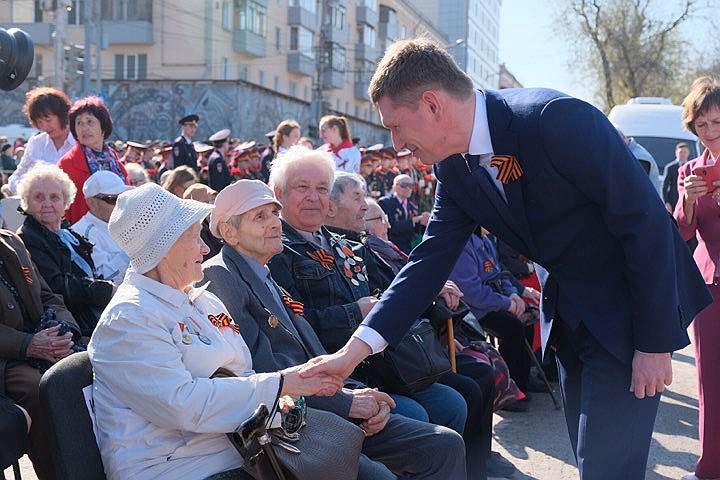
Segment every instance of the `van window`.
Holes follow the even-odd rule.
[[[636,142],[642,145],[653,157],[657,163],[660,174],[662,175],[667,164],[675,159],[675,148],[678,143],[684,142],[688,145],[690,152],[689,160],[697,157],[697,151],[695,142],[684,139],[680,139],[656,137],[633,136]]]

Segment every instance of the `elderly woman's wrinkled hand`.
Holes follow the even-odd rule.
[[[26,356],[41,359],[54,363],[72,353],[72,348],[74,344],[72,340],[72,333],[67,331],[66,335],[58,336],[60,325],[59,325],[42,330],[34,335],[27,349]]]
[[[321,396],[333,396],[343,385],[343,379],[338,377],[322,373],[306,378],[301,378],[299,373],[306,365],[297,365],[299,366],[289,368],[282,371],[284,378],[282,393],[284,395],[289,395],[293,397],[318,395]]]

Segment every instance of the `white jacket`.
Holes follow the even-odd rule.
[[[280,373],[253,374],[251,356],[242,336],[228,327],[216,327],[211,322],[212,317],[228,311],[219,299],[202,288],[185,293],[130,270],[102,315],[88,347],[94,373],[93,395],[99,447],[108,480],[203,479],[219,472],[240,467],[242,459],[224,434],[233,431],[263,402],[271,409],[279,396]],[[209,378],[221,366],[239,376],[235,378]]]
[[[115,285],[119,285],[123,280],[130,261],[128,256],[113,239],[109,233],[108,224],[88,211],[78,222],[72,225],[72,230],[81,235],[90,241],[94,246],[92,253],[92,258],[96,268],[96,272],[101,275],[106,280],[112,281]]]

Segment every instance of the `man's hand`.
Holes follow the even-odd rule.
[[[308,364],[301,365],[285,369],[281,371],[284,378],[281,395],[287,395],[292,397],[320,395],[321,396],[332,396],[342,387],[344,378],[340,378],[334,375],[320,372],[312,376],[303,377],[300,373]]]
[[[514,315],[519,318],[525,311],[526,306],[524,301],[518,295],[513,293],[509,298],[511,303],[510,308],[509,306],[508,311]]]
[[[60,325],[45,329],[33,335],[32,339],[26,350],[26,356],[45,360],[54,363],[72,353],[72,348],[74,344],[72,340],[72,333],[68,332],[64,335],[58,336]]]
[[[445,300],[445,302],[449,309],[454,310],[458,308],[460,299],[463,297],[463,294],[454,282],[448,280],[440,291],[439,296]]]
[[[387,423],[390,417],[390,406],[384,402],[380,402],[380,408],[378,414],[370,418],[361,424],[361,427],[365,433],[366,437],[368,437],[376,434],[383,430]]]
[[[358,300],[357,303],[362,315],[363,319],[367,316],[374,306],[375,304],[379,302],[378,298],[374,296],[370,296],[366,297],[363,297]]]
[[[351,337],[347,344],[336,353],[313,358],[304,365],[300,372],[301,378],[309,378],[313,376],[323,374],[333,376],[342,380],[347,379],[359,363],[372,353],[372,351],[368,344],[355,337]]]
[[[665,386],[669,386],[672,382],[672,376],[671,353],[646,353],[635,350],[632,364],[632,377],[630,389],[638,399],[642,399],[646,396],[652,397],[658,392],[664,392]]]
[[[349,413],[349,418],[361,419],[365,420],[374,416],[379,412],[380,408],[377,401],[374,396],[368,393],[372,389],[367,388],[363,389],[352,390],[352,401]]]

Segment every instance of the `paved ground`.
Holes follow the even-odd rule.
[[[517,466],[520,472],[514,476],[513,480],[576,480],[578,477],[563,418],[560,410],[555,410],[549,396],[545,394],[535,394],[530,411],[523,413],[503,412],[495,417],[494,440],[493,449],[500,452]],[[692,346],[674,355],[674,382],[670,390],[663,397],[655,428],[646,480],[678,479],[683,475],[692,471],[699,454],[698,437],[698,405]],[[21,462],[24,480],[36,480],[29,461],[25,456]],[[4,472],[7,479],[13,478],[9,468]]]

